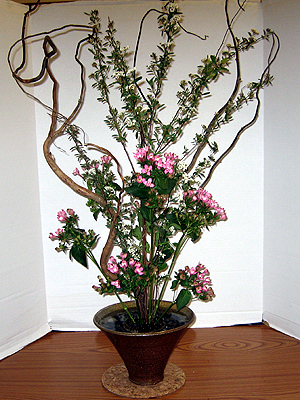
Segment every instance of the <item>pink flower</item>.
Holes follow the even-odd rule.
[[[124,260],[120,263],[120,267],[122,267],[125,271],[128,265],[127,261],[125,260]]]
[[[148,175],[149,177],[151,174],[152,167],[150,164],[150,166],[146,164],[145,166],[144,164],[144,168],[140,171],[143,173]]]
[[[153,153],[149,153],[147,157],[148,160],[151,161],[155,161],[156,158]]]
[[[55,233],[55,235],[52,233],[49,234],[49,238],[52,240],[59,239],[59,236],[63,233],[63,229],[59,228]]]
[[[196,288],[196,292],[200,294],[202,291],[202,287],[201,286],[197,286]]]
[[[68,218],[67,215],[68,214],[64,211],[66,210],[62,210],[60,211],[59,211],[57,215],[57,219],[61,222],[66,222]]]
[[[127,253],[120,253],[120,256],[123,261],[127,256]]]
[[[137,182],[140,183],[142,183],[144,178],[140,175],[137,177]]]
[[[109,269],[107,270],[114,274],[117,274],[119,272],[119,268],[118,268],[117,264],[112,263],[108,263],[107,269]]]
[[[167,174],[172,175],[174,173],[173,166],[171,166],[167,164],[165,164],[164,167],[164,172],[167,176]]]
[[[103,164],[109,164],[111,162],[112,158],[111,156],[105,155],[101,157],[101,162],[102,160]]]
[[[155,186],[152,181],[152,178],[148,178],[148,180],[144,178],[142,178],[142,183],[146,186],[152,188]]]
[[[219,208],[216,210],[218,215],[219,215],[219,219],[224,221],[227,220],[227,216],[224,209],[223,208]]]
[[[117,262],[114,256],[111,256],[109,259],[109,260],[111,263],[115,263],[116,265]]]
[[[81,176],[80,172],[78,168],[75,168],[72,174],[75,176],[79,176],[82,177],[82,174]]]
[[[188,194],[189,198],[192,198],[194,195],[194,191],[190,189],[189,191],[188,189]]]
[[[71,216],[74,216],[74,210],[72,209],[67,209],[67,213]]]
[[[197,269],[195,267],[191,267],[189,271],[190,276],[191,275],[195,275],[197,273]]]
[[[153,188],[155,186],[152,182],[152,178],[149,178],[147,182],[146,181],[146,186],[149,187]]]
[[[132,258],[130,258],[129,262],[129,266],[132,267],[135,265],[136,261]]]
[[[116,281],[111,281],[111,285],[112,285],[119,289],[120,288],[121,288],[119,280],[114,280]]]
[[[145,161],[147,156],[147,151],[148,153],[149,147],[147,146],[143,148],[137,148],[136,154],[135,152],[134,154],[134,158],[141,162]]]
[[[161,169],[163,166],[164,165],[163,162],[159,156],[157,156],[155,160],[155,164],[158,169]]]
[[[133,271],[139,275],[143,275],[144,271],[143,273],[143,268],[139,262],[138,261],[135,265],[135,270]]]
[[[178,158],[177,154],[176,156],[175,153],[165,153],[164,155],[167,161],[172,162],[174,165],[175,161],[175,160],[179,159]]]

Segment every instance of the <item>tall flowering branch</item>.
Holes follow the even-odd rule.
[[[245,11],[245,1],[232,0],[238,7],[232,17],[229,13],[229,0],[223,0],[227,29],[216,52],[203,58],[195,71],[179,82],[176,98],[177,108],[167,122],[162,111],[167,105],[161,102],[164,84],[175,61],[175,43],[180,33],[196,36],[203,41],[208,38],[191,32],[183,26],[182,14],[175,0],[165,1],[161,10],[151,9],[144,15],[139,26],[137,42],[133,53],[117,39],[117,31],[113,21],[109,18],[107,27],[103,29],[98,10],[89,12],[89,25],[69,25],[47,32],[26,37],[25,27],[29,14],[36,9],[31,7],[24,20],[21,39],[12,46],[9,53],[9,64],[14,78],[26,94],[23,84],[33,84],[49,76],[53,86],[51,106],[44,105],[51,115],[49,132],[44,144],[44,155],[51,169],[62,181],[77,193],[87,198],[87,204],[96,221],[101,214],[106,221],[109,233],[100,257],[95,254],[99,236],[92,230],[87,231],[80,227],[78,215],[70,208],[58,212],[58,221],[62,224],[49,238],[59,242],[56,249],[67,254],[85,267],[92,261],[100,271],[99,283],[93,287],[98,293],[116,295],[136,330],[145,331],[156,329],[161,318],[160,303],[169,285],[174,294],[171,306],[176,304],[178,311],[193,300],[210,301],[214,296],[209,272],[200,262],[195,266],[176,267],[180,253],[189,240],[196,244],[204,232],[227,218],[226,212],[205,188],[217,167],[233,148],[245,130],[256,122],[259,111],[261,90],[273,83],[270,69],[279,51],[279,39],[275,32],[267,28],[261,35],[253,28],[241,39],[233,31],[234,20]],[[111,151],[97,144],[86,144],[82,138],[82,131],[74,122],[82,106],[85,92],[85,69],[79,57],[84,43],[88,43],[93,59],[92,87],[98,92],[98,101],[107,108],[106,124],[126,157],[130,172],[125,174],[120,164],[117,150]],[[88,35],[77,43],[75,59],[80,68],[81,89],[77,104],[67,117],[59,113],[58,83],[49,60],[59,53],[50,35],[71,28],[84,31]],[[224,104],[215,112],[207,126],[202,125],[201,132],[195,134],[190,144],[185,144],[182,154],[175,154],[172,148],[184,135],[185,127],[198,116],[199,108],[206,98],[211,86],[222,80],[222,75],[229,74],[233,68],[235,80]],[[271,47],[266,66],[258,80],[241,87],[241,58],[244,52],[253,50],[260,41],[270,41]],[[142,40],[145,20],[152,13],[156,13],[161,39],[155,51],[151,53],[144,78],[138,71],[138,55]],[[230,145],[217,160],[218,144],[211,138],[232,121],[235,113],[252,101],[256,103],[253,117],[238,130]],[[30,80],[21,77],[27,59],[27,39],[37,37],[44,35],[43,45],[44,57],[40,74]],[[50,150],[53,143],[62,135],[66,135],[72,143],[71,148],[80,164],[71,168],[70,176],[61,170]],[[12,51],[20,43],[22,47],[22,62],[14,69],[11,60]],[[135,300],[138,315],[132,315],[122,300],[122,293]],[[97,160],[90,157],[89,150],[96,150],[102,154]],[[116,107],[112,91],[119,93],[120,101]],[[128,150],[130,139],[135,139],[135,151]],[[210,150],[209,156],[200,158],[205,148]],[[225,45],[225,37],[231,40]]]

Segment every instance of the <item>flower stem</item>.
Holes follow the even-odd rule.
[[[167,274],[165,278],[164,283],[162,288],[158,299],[156,305],[153,315],[153,318],[156,314],[163,296],[166,289],[167,284],[175,265],[178,255],[188,239],[185,233],[183,233],[178,243],[175,251],[173,257],[172,261]]]
[[[177,301],[173,301],[165,310],[156,321],[156,325],[164,316],[171,308],[176,302]]]
[[[133,317],[125,303],[123,302],[121,298],[117,292],[118,291],[115,291],[115,295],[116,295],[119,301],[123,307],[124,311],[128,314],[129,318],[131,319],[134,324],[136,324],[136,322]]]

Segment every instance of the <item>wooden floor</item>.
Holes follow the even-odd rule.
[[[178,399],[183,400],[230,400],[300,400],[300,342],[263,325],[254,325],[207,329],[189,329],[171,357],[171,361],[182,368],[187,376],[185,384],[179,391],[161,398],[168,400]],[[53,332],[0,362],[0,400],[89,400],[124,399],[108,392],[102,387],[101,376],[107,368],[122,361],[102,332]]]

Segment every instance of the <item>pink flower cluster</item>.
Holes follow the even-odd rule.
[[[147,146],[143,148],[137,148],[137,150],[134,154],[135,159],[141,163],[144,164],[141,173],[150,176],[154,166],[159,170],[163,169],[164,173],[170,177],[174,173],[174,166],[177,160],[178,160],[178,156],[173,153],[164,153],[165,161],[159,156],[155,155],[151,152],[149,152],[149,147]],[[154,187],[154,184],[152,178],[145,179],[142,175],[138,175],[137,180],[138,183],[142,183],[148,187]]]
[[[212,284],[211,279],[208,275],[209,275],[209,271],[205,268],[205,266],[200,263],[195,267],[191,267],[186,266],[184,271],[179,269],[180,279],[184,280],[188,277],[192,278],[195,289],[198,294],[203,293],[213,294],[212,288],[208,286]]]
[[[62,210],[58,212],[57,217],[58,221],[63,222],[67,222],[67,221],[70,215],[71,216],[73,217],[75,214],[73,209],[67,209],[67,213],[66,211],[62,209]],[[49,234],[49,238],[52,240],[58,239],[59,237],[64,231],[62,228],[60,228],[54,233],[56,234],[51,233]]]
[[[126,272],[127,268],[132,268],[137,275],[143,275],[144,273],[143,267],[142,267],[140,262],[136,261],[132,258],[131,258],[127,261],[126,262],[127,254],[128,253],[121,253],[120,256],[122,260],[121,262],[117,262],[117,260],[112,256],[110,257],[109,262],[107,268],[111,273],[116,274],[120,273],[120,270]],[[112,285],[116,286],[116,288],[120,288],[120,283],[119,279],[111,282]]]
[[[104,164],[110,164],[112,157],[108,155],[105,155],[100,158],[102,162],[102,166]],[[84,178],[81,174],[78,168],[75,168],[73,172],[71,173],[75,176],[80,176],[83,180]],[[89,169],[93,169],[94,168],[97,170],[100,166],[100,164],[96,162],[95,162],[91,165],[89,165]],[[88,168],[82,167],[83,172],[88,170]]]
[[[68,215],[70,216],[74,216],[74,210],[72,209],[67,209],[67,213],[66,211],[62,209],[62,210],[58,212],[57,217],[58,221],[62,222],[66,222],[68,219],[69,218]]]
[[[60,228],[54,233],[56,234],[51,233],[49,234],[49,238],[52,240],[59,239],[59,236],[64,232],[62,228]]]
[[[152,178],[148,178],[148,179],[142,177],[142,175],[140,175],[137,177],[137,181],[138,183],[142,183],[146,186],[152,188],[155,186],[152,180]]]
[[[222,209],[217,202],[212,199],[212,195],[208,192],[205,190],[201,188],[200,188],[196,190],[187,190],[189,191],[183,193],[184,199],[187,197],[193,201],[194,202],[201,202],[212,210],[217,211],[215,212],[219,215],[219,219],[224,221],[228,218],[227,217],[226,213],[223,207]]]
[[[109,164],[111,162],[112,158],[111,156],[105,155],[101,157],[101,162],[102,160],[103,164]]]

